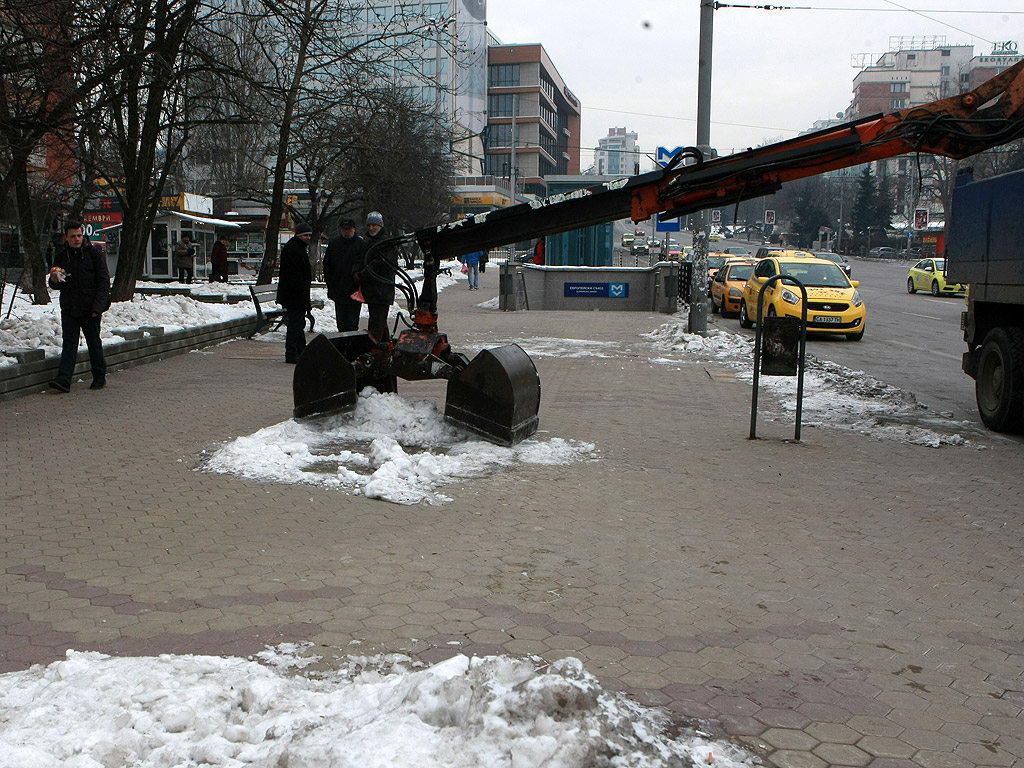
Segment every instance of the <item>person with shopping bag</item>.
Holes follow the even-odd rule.
[[[469,290],[479,290],[479,268],[480,260],[483,255],[483,251],[476,251],[463,255],[460,260],[462,261],[462,272],[467,275],[468,285]]]

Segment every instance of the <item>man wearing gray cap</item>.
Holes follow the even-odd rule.
[[[356,234],[356,224],[353,218],[345,217],[339,221],[340,235],[330,240],[327,247],[323,262],[324,279],[327,287],[328,296],[335,304],[336,318],[339,331],[358,331],[361,303],[350,297],[359,287],[354,278],[353,273],[365,248],[365,240]]]
[[[285,351],[286,355],[285,363],[296,363],[306,344],[305,337],[305,325],[306,313],[311,310],[311,295],[312,270],[308,255],[308,244],[311,238],[311,227],[304,222],[296,225],[295,234],[281,249],[277,299],[277,303],[285,309],[286,333]]]
[[[378,343],[386,343],[391,340],[388,325],[388,312],[395,299],[395,282],[398,254],[395,246],[373,247],[388,238],[384,230],[382,213],[371,211],[367,216],[365,237],[366,247],[355,268],[355,276],[359,284],[364,300],[368,306],[369,316],[367,330],[371,338]]]

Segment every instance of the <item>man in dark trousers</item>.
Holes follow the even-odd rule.
[[[364,300],[368,306],[369,316],[367,330],[372,340],[383,345],[391,340],[388,325],[388,312],[395,299],[395,278],[397,270],[398,252],[396,246],[373,247],[388,238],[384,230],[382,214],[373,210],[366,217],[366,247],[356,267],[355,276],[359,284]]]
[[[221,234],[217,241],[212,248],[211,257],[211,272],[209,278],[210,282],[228,282],[228,252],[227,248],[229,240],[227,234]]]
[[[295,228],[295,234],[281,249],[277,299],[277,303],[285,309],[286,333],[285,351],[287,364],[297,363],[298,359],[305,347],[305,315],[311,308],[311,295],[312,270],[308,255],[308,244],[311,238],[311,229],[308,224],[300,223]]]
[[[339,221],[340,235],[329,242],[323,261],[323,270],[329,298],[335,303],[336,318],[339,331],[358,331],[361,303],[350,296],[360,287],[354,280],[353,273],[362,256],[366,244],[362,237],[356,235],[356,224],[353,218],[345,217]]]
[[[102,253],[84,239],[83,225],[75,220],[65,223],[63,246],[57,249],[49,276],[49,285],[60,292],[62,351],[56,378],[50,382],[50,387],[63,393],[69,392],[77,355],[80,334],[84,334],[88,348],[93,379],[89,389],[99,389],[105,386],[106,365],[100,338],[100,322],[102,313],[110,306],[110,280],[106,260]]]

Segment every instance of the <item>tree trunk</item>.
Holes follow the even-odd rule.
[[[271,283],[278,256],[280,221],[283,213],[284,203],[283,199],[285,178],[288,163],[291,128],[295,107],[302,81],[311,33],[309,22],[310,14],[310,1],[306,0],[305,7],[304,22],[300,36],[294,72],[286,94],[276,158],[273,189],[270,208],[266,224],[264,256],[257,277],[257,284],[262,285]]]
[[[32,214],[33,210],[28,184],[27,169],[24,162],[18,162],[13,171],[15,175],[14,181],[25,268],[22,284],[27,285],[33,296],[33,303],[37,305],[50,304],[50,297],[46,282],[47,269],[41,253],[38,234]]]

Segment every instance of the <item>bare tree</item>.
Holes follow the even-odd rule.
[[[112,9],[111,3],[98,0],[67,1],[7,0],[0,29],[0,201],[14,190],[26,271],[24,282],[37,304],[49,303],[40,233],[48,229],[55,208],[75,186],[76,148],[80,137],[75,127],[91,118],[86,97],[121,64],[115,60],[107,67],[88,65],[81,53],[109,35],[108,15]]]

